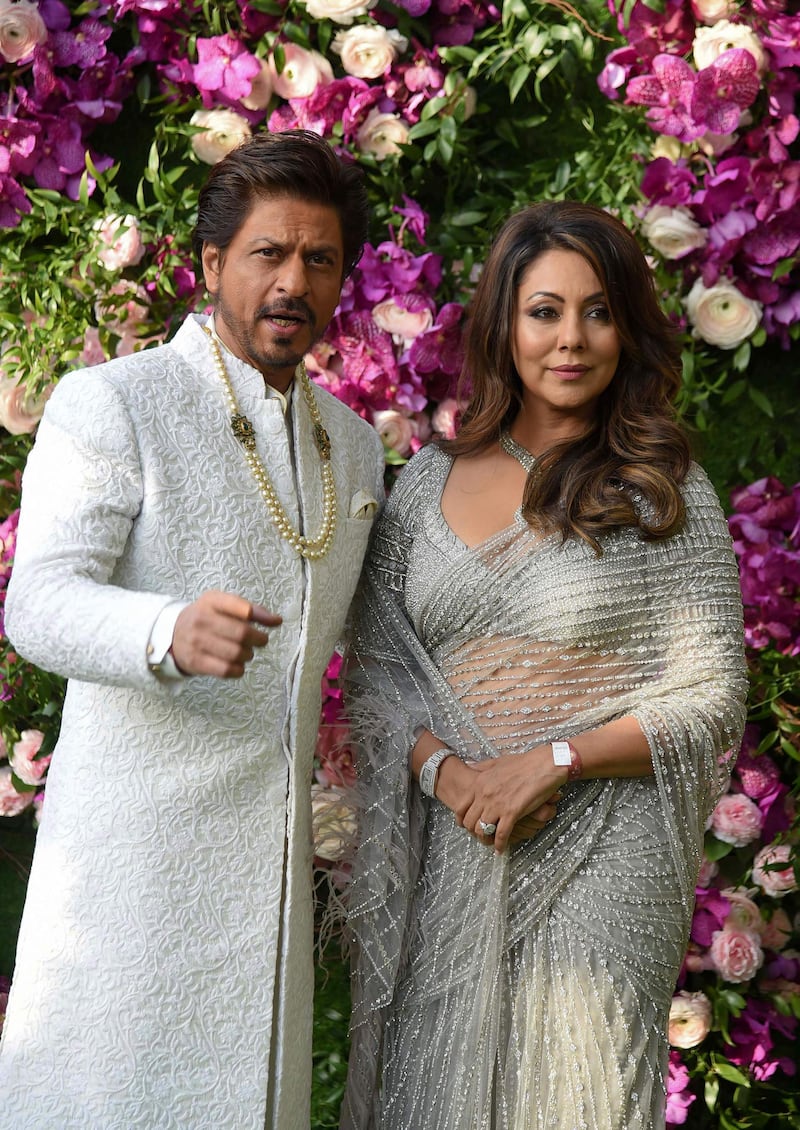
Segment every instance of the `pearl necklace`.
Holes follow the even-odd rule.
[[[500,436],[499,443],[503,450],[521,464],[528,474],[532,472],[536,466],[537,460],[529,451],[512,438],[509,432],[503,431]]]
[[[218,374],[224,384],[232,431],[243,447],[246,460],[255,478],[257,485],[280,536],[303,558],[317,560],[325,556],[332,544],[336,527],[337,505],[335,485],[331,461],[331,446],[329,437],[323,425],[320,413],[304,363],[301,362],[296,373],[312,420],[314,438],[321,461],[324,508],[321,530],[316,538],[307,538],[294,528],[279,498],[256,449],[255,430],[250,420],[240,412],[218,341],[208,328],[204,328],[210,339]]]

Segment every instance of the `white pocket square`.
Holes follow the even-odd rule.
[[[378,503],[370,494],[360,489],[351,499],[349,513],[349,517],[361,519],[372,519],[378,511]]]

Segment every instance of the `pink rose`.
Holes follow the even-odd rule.
[[[461,407],[454,398],[447,398],[438,405],[432,416],[432,426],[435,431],[447,439],[454,439],[456,432],[456,423]]]
[[[52,755],[36,758],[44,737],[42,732],[38,730],[25,730],[21,732],[20,738],[14,745],[9,761],[14,772],[21,781],[28,785],[38,785],[44,776],[50,763]]]
[[[764,957],[758,934],[751,931],[725,928],[723,930],[714,932],[709,953],[716,969],[725,980],[734,983],[739,983],[750,980],[763,963]]]
[[[15,816],[27,809],[34,802],[34,791],[20,793],[14,786],[12,780],[12,770],[10,765],[0,767],[0,816],[8,817]]]
[[[696,885],[705,888],[709,887],[712,880],[716,877],[719,872],[719,864],[713,861],[703,858],[700,868]]]
[[[144,255],[144,249],[137,220],[133,215],[111,215],[94,223],[94,230],[98,236],[97,258],[108,269],[114,271],[138,264]]]
[[[762,921],[759,909],[756,904],[743,889],[727,888],[720,893],[730,902],[730,910],[723,923],[723,929],[728,928],[737,929],[760,934],[762,927]]]
[[[773,912],[769,920],[763,923],[761,934],[763,947],[778,952],[786,945],[792,933],[792,924],[787,914],[782,907],[777,907]]]
[[[721,797],[711,817],[711,829],[717,839],[738,847],[745,846],[759,838],[763,822],[762,814],[757,804],[744,794],[728,793]]]
[[[272,97],[273,89],[273,82],[272,71],[266,62],[259,60],[261,69],[252,80],[250,94],[240,99],[243,106],[251,110],[257,110],[266,109]]]
[[[315,773],[316,780],[323,786],[352,786],[357,780],[349,741],[350,737],[349,729],[346,725],[328,724],[320,727],[317,743],[316,752],[320,764]]]
[[[47,36],[47,30],[34,0],[0,0],[0,54],[8,63],[15,63],[31,55],[36,46],[44,42]]]
[[[712,1011],[711,1002],[703,992],[692,993],[682,990],[673,997],[669,1015],[668,1040],[673,1047],[685,1049],[697,1046],[706,1036],[711,1029]]]
[[[771,844],[761,849],[755,856],[752,873],[752,879],[767,894],[775,898],[781,898],[789,893],[797,890],[798,886],[791,863],[793,852],[789,844]],[[767,870],[767,864],[785,863],[787,867]]]

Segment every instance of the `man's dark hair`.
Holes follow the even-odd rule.
[[[199,265],[204,243],[216,246],[223,254],[244,222],[257,198],[285,195],[331,207],[338,213],[342,232],[345,277],[351,273],[359,259],[368,234],[369,206],[363,174],[357,166],[338,157],[326,141],[310,131],[294,130],[277,133],[261,133],[235,148],[214,166],[199,196],[197,221],[192,234],[192,248]]]

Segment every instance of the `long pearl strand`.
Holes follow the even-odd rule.
[[[292,524],[277,494],[264,465],[256,450],[255,431],[250,420],[240,412],[219,344],[214,335],[206,328],[211,342],[216,367],[225,389],[233,433],[243,446],[245,457],[279,535],[303,558],[317,560],[325,556],[333,543],[337,516],[337,500],[331,460],[331,447],[304,363],[300,364],[297,374],[313,425],[314,437],[321,460],[323,500],[324,505],[321,531],[315,538],[305,538]]]

